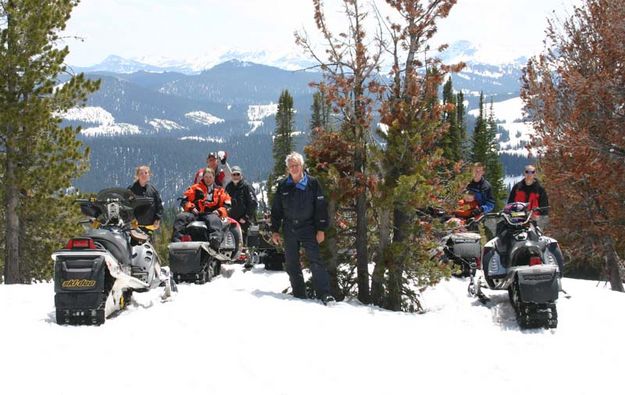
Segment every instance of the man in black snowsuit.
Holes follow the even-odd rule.
[[[127,187],[135,196],[148,197],[153,199],[152,204],[138,207],[135,210],[134,214],[141,228],[150,225],[157,229],[160,227],[160,222],[163,215],[163,204],[159,192],[150,181],[151,172],[148,166],[143,165],[136,168],[135,181],[131,186]]]
[[[225,188],[226,192],[230,195],[232,208],[229,211],[229,216],[240,223],[243,234],[243,239],[247,240],[247,231],[251,222],[255,222],[256,218],[256,212],[258,204],[254,189],[251,185],[244,180],[240,166],[232,166],[231,171],[232,180]]]
[[[327,205],[319,182],[313,177],[304,172],[304,161],[301,154],[294,152],[287,156],[286,161],[289,173],[288,177],[280,182],[274,196],[271,213],[271,223],[272,239],[275,244],[280,244],[282,240],[279,232],[282,226],[284,234],[285,264],[290,281],[294,296],[303,299],[307,297],[305,284],[302,273],[299,257],[300,246],[304,247],[309,262],[316,295],[325,305],[335,301],[330,292],[328,271],[321,260],[319,244],[325,239],[325,230],[328,226],[328,216]]]

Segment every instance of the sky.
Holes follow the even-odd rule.
[[[315,32],[312,0],[82,0],[71,16],[65,35],[71,52],[67,59],[68,64],[80,66],[93,65],[113,54],[128,58],[155,58],[186,59],[229,50],[263,50],[297,55],[301,52],[294,43],[293,32],[304,29],[311,34]],[[510,58],[532,55],[540,51],[547,19],[554,10],[560,15],[570,14],[574,4],[579,4],[581,0],[459,0],[448,18],[441,22],[435,44],[467,40],[476,45],[485,57]],[[331,26],[341,27],[340,13],[336,9],[337,0],[325,0],[330,8],[328,19]]]

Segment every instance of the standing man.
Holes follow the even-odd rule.
[[[231,170],[227,161],[227,153],[223,150],[218,152],[210,152],[207,157],[207,167],[213,170],[215,177],[214,181],[218,186],[225,187],[231,180]],[[197,184],[201,182],[203,178],[204,168],[200,168],[195,174],[193,184]]]
[[[473,177],[470,183],[467,185],[466,190],[474,192],[474,197],[478,204],[478,205],[471,213],[474,217],[482,213],[486,214],[493,210],[495,206],[495,200],[492,193],[492,188],[489,182],[484,178],[485,170],[485,166],[479,162],[473,163]]]
[[[241,226],[244,240],[246,241],[247,231],[251,222],[255,222],[256,218],[256,212],[258,204],[254,189],[251,185],[244,180],[240,166],[232,166],[232,181],[226,185],[225,189],[227,193],[231,198],[232,206],[228,213],[230,217],[238,221]]]
[[[326,267],[321,260],[319,244],[324,241],[325,235],[324,231],[328,226],[328,215],[326,202],[319,182],[313,177],[304,172],[304,160],[301,154],[293,152],[287,156],[285,161],[288,169],[289,176],[279,183],[272,205],[271,218],[272,241],[276,244],[281,244],[282,240],[279,232],[282,225],[284,236],[284,243],[286,266],[294,296],[302,299],[306,299],[306,290],[299,259],[300,246],[304,246],[310,265],[316,297],[326,304],[334,302],[334,297],[330,294],[329,277]]]
[[[128,188],[135,196],[148,197],[153,199],[152,204],[138,207],[135,210],[134,215],[141,227],[151,225],[157,230],[160,226],[160,222],[164,212],[162,201],[158,190],[150,183],[151,171],[148,165],[141,165],[136,168],[135,177],[135,182],[130,186]]]
[[[541,208],[540,214],[544,215],[548,215],[548,197],[546,191],[535,177],[536,173],[536,168],[532,165],[527,165],[524,170],[524,178],[513,186],[508,199],[508,203],[517,202],[523,202],[528,203],[528,207],[530,210],[536,208]]]

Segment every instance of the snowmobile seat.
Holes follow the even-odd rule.
[[[118,232],[113,232],[101,229],[96,229],[88,232],[87,236],[92,238],[99,243],[108,251],[123,265],[130,266],[131,264],[130,251],[130,247],[125,236]]]

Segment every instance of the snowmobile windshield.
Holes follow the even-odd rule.
[[[506,205],[503,211],[507,221],[511,224],[521,224],[526,223],[529,217],[530,212],[526,203],[518,202],[514,202]]]

